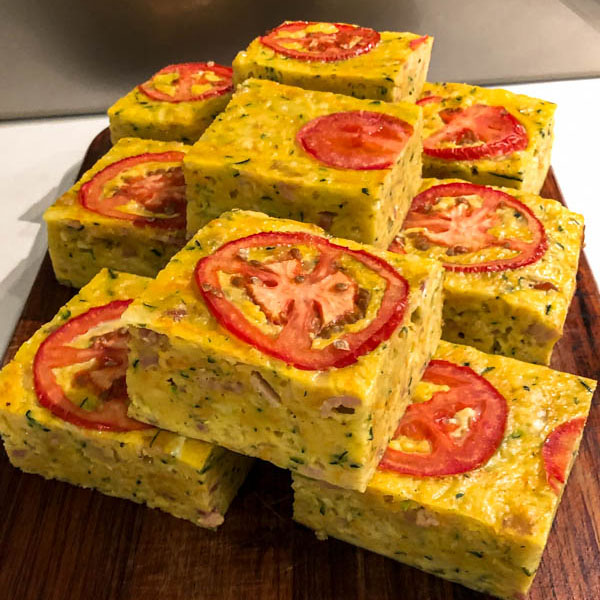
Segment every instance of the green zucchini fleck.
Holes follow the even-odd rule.
[[[512,180],[521,182],[523,181],[522,177],[520,177],[509,175],[499,173],[495,172],[490,172],[490,175],[509,180]]]
[[[331,465],[341,465],[347,461],[348,459],[348,450],[344,450],[344,451],[338,454],[332,454],[332,460],[328,463]]]
[[[28,425],[33,428],[34,427],[38,427],[42,429],[42,431],[46,432],[50,432],[51,430],[50,429],[43,426],[31,415],[31,410],[28,410],[25,414],[25,416],[28,422]]]

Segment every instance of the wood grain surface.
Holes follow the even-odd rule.
[[[259,460],[231,506],[223,526],[213,533],[159,511],[37,476],[25,474],[12,467],[2,449],[0,459],[0,598],[19,600],[159,599],[354,600],[481,600],[487,597],[334,539],[319,542],[311,531],[291,521],[292,499],[289,473]],[[531,600],[598,600],[600,596],[600,413],[597,393],[579,456],[567,486],[543,560],[530,594]],[[594,378],[600,377],[600,297],[585,257],[581,256],[578,285],[562,338],[554,351],[553,368]],[[10,360],[20,345],[74,293],[56,282],[46,255],[4,359]],[[110,147],[107,129],[93,141],[81,170],[86,169]],[[541,195],[564,201],[552,171]]]

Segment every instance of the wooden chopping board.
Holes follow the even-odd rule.
[[[259,460],[228,511],[224,524],[214,533],[156,510],[13,469],[2,449],[0,459],[0,597],[12,600],[145,600],[240,599],[273,600],[482,600],[488,597],[332,538],[320,543],[311,531],[291,521],[292,497],[289,473]],[[530,595],[531,600],[600,600],[600,410],[597,392],[577,462],[572,473]],[[600,297],[586,258],[581,256],[578,285],[562,338],[553,353],[553,368],[593,378],[600,378]],[[5,363],[13,357],[16,350],[72,296],[74,291],[57,283],[46,255],[4,358]],[[93,139],[80,172],[87,169],[111,147],[107,129]],[[564,202],[552,170],[540,195]]]

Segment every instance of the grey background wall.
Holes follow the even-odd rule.
[[[12,118],[98,112],[105,110],[115,99],[167,63],[211,59],[226,63],[255,36],[287,19],[328,20],[352,22],[382,30],[412,31],[436,36],[429,79],[495,83],[600,75],[600,4],[598,0],[307,0],[292,2],[270,0],[0,0],[0,118]]]

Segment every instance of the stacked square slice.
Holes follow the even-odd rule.
[[[132,138],[122,138],[44,213],[44,218],[48,226],[48,239],[49,251],[57,280],[61,283],[79,288],[87,283],[104,267],[149,277],[154,276],[185,243],[186,202],[183,169],[183,158],[190,147],[177,142],[166,142]]]
[[[125,317],[131,325],[131,362],[127,379],[134,417],[194,438],[205,440],[344,487],[364,490],[441,336],[442,270],[437,262],[410,256],[399,256],[346,240],[326,237],[319,227],[270,218],[260,213],[236,211],[222,215],[199,231],[128,310]]]
[[[231,102],[194,146],[185,162],[185,174],[188,187],[188,234],[192,234],[212,219],[233,208],[257,210],[274,216],[319,224],[331,234],[386,248],[399,228],[420,182],[422,142],[422,111],[413,104],[401,102],[393,104],[374,100],[362,100],[339,94],[309,91],[261,79],[249,79],[239,86]]]
[[[509,188],[495,188],[453,179],[442,180],[424,179],[420,192],[413,200],[401,231],[389,249],[439,260],[445,268],[444,339],[476,347],[486,352],[509,356],[530,362],[549,364],[554,345],[561,337],[569,306],[575,290],[579,256],[583,241],[583,217],[570,211],[559,202]]]
[[[104,269],[71,300],[19,350],[15,358],[0,373],[2,400],[0,404],[0,425],[5,447],[11,462],[25,471],[96,489],[104,493],[148,504],[205,527],[214,528],[222,523],[224,514],[251,465],[250,459],[207,444],[146,425],[127,416],[128,397],[124,379],[128,360],[126,324],[121,318],[128,305],[147,287],[149,279]]]
[[[113,143],[124,137],[133,137],[157,140],[193,143],[198,139],[206,128],[228,103],[233,89],[231,68],[210,61],[206,63],[199,62],[169,65],[153,75],[151,79],[141,84],[109,108],[110,129]]]
[[[368,28],[339,23],[327,23],[296,21],[284,23],[253,41],[246,50],[239,53],[233,61],[234,81],[240,83],[253,77],[271,80],[305,89],[334,92],[351,96],[389,102],[414,101],[419,97],[427,75],[433,42],[433,38],[412,33],[378,32]]]

